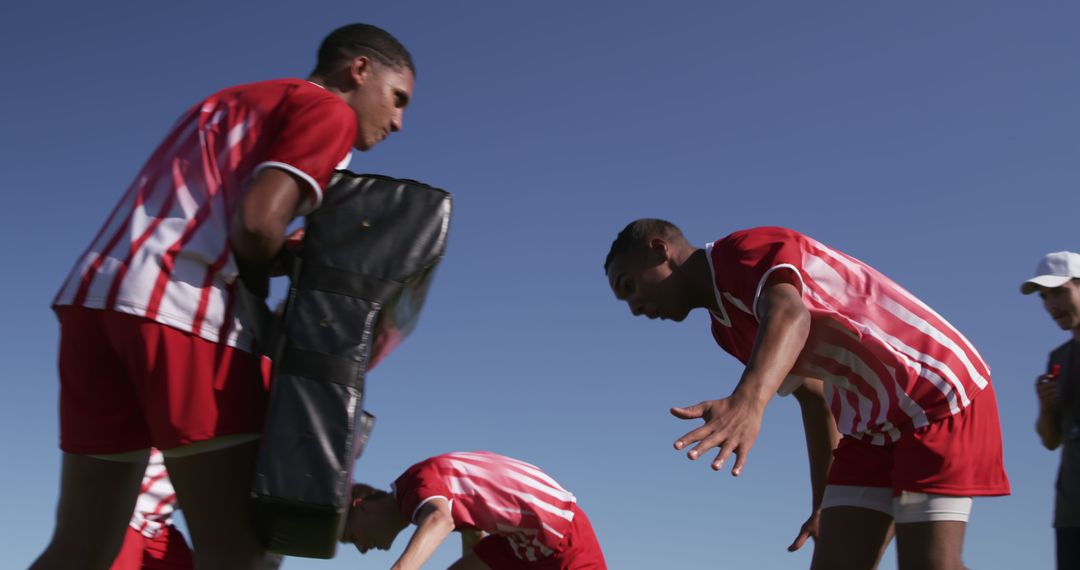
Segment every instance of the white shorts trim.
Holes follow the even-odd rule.
[[[897,524],[948,521],[968,522],[973,504],[973,497],[962,497],[904,491],[894,498],[892,488],[834,485],[827,485],[820,509],[845,506],[870,509],[892,516]]]
[[[897,524],[927,522],[951,521],[968,522],[973,503],[972,497],[962,497],[912,492],[904,492],[899,496],[894,498],[893,503],[894,519]]]
[[[893,500],[892,489],[888,487],[874,487],[839,485],[827,485],[824,494],[821,506],[822,510],[832,507],[846,506],[864,508],[881,512],[889,516],[893,516]]]
[[[252,434],[237,434],[222,436],[207,440],[197,442],[168,449],[161,450],[164,456],[170,458],[179,458],[224,449],[259,439],[261,434],[250,433]]]
[[[126,463],[147,463],[149,460],[151,449],[146,447],[145,449],[111,454],[89,454],[88,457],[101,460]]]

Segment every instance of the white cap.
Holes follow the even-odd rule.
[[[1036,291],[1041,287],[1052,288],[1060,287],[1074,278],[1080,278],[1080,254],[1066,251],[1049,253],[1041,260],[1036,269],[1034,277],[1021,284],[1021,293],[1030,294]]]

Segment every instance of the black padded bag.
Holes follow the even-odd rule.
[[[352,469],[364,446],[374,418],[362,410],[365,372],[393,349],[414,328],[435,269],[445,250],[451,207],[451,194],[415,181],[339,171],[327,189],[322,206],[306,217],[302,248],[290,268],[291,286],[281,319],[270,314],[263,302],[252,308],[249,296],[244,309],[255,314],[260,349],[273,358],[272,389],[252,490],[257,524],[270,551],[288,555],[330,559],[334,555],[351,500]]]

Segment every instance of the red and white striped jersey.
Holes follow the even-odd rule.
[[[176,497],[175,492],[166,472],[162,453],[158,450],[152,448],[146,472],[143,479],[140,494],[137,499],[136,507],[129,525],[134,529],[149,538],[153,538],[166,526],[172,523],[172,515],[176,508]]]
[[[356,135],[356,115],[342,99],[313,83],[296,79],[282,79],[238,86],[222,90],[195,105],[181,117],[144,166],[77,263],[54,300],[54,306],[71,305],[122,312],[145,317],[211,341],[247,349],[252,339],[234,313],[232,288],[238,273],[228,240],[230,220],[252,176],[265,167],[281,168],[306,181],[310,194],[305,204],[306,212],[320,205],[323,191],[335,169],[344,165]]]
[[[737,232],[706,246],[720,311],[711,312],[712,334],[719,345],[745,364],[749,359],[758,328],[757,303],[767,278],[781,279],[797,287],[811,315],[810,337],[779,392],[785,396],[797,387],[802,376],[825,380],[825,393],[840,432],[880,445],[897,440],[901,426],[911,425],[917,428],[960,412],[990,381],[990,370],[972,344],[941,316],[887,277],[862,262],[791,230],[771,226]]]
[[[536,466],[487,451],[446,453],[414,464],[392,484],[402,514],[414,522],[417,510],[427,502],[440,497],[450,502],[455,527],[470,527],[507,538],[514,552],[520,559],[532,561],[548,556],[557,551],[573,519],[572,507],[576,501],[575,497]]]

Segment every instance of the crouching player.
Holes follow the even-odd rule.
[[[455,452],[436,456],[413,465],[394,482],[391,493],[360,484],[354,487],[354,501],[342,539],[355,544],[362,554],[372,548],[388,550],[396,536],[412,522],[418,527],[395,565],[394,569],[419,569],[452,531],[462,533],[463,555],[450,570],[520,569],[535,570],[604,570],[606,565],[596,537],[585,513],[577,506],[575,497],[537,467],[521,461],[489,452]]]
[[[662,220],[644,219],[629,224],[617,237],[603,265],[611,288],[635,315],[682,321],[693,308],[708,308],[714,340],[746,366],[731,396],[671,410],[680,419],[702,419],[706,423],[677,439],[673,445],[695,461],[713,447],[721,449],[711,464],[716,471],[734,453],[733,475],[739,475],[760,430],[764,409],[774,393],[794,393],[802,411],[810,453],[814,508],[792,550],[811,536],[817,539],[812,568],[875,568],[895,523],[900,568],[962,570],[962,540],[973,497],[1009,494],[1009,485],[1003,467],[1000,425],[988,367],[968,340],[933,310],[872,267],[797,232],[781,228],[756,228],[737,232],[699,249],[689,244],[677,227]],[[842,438],[830,453],[829,411]]]
[[[151,448],[147,468],[142,481],[140,493],[121,549],[109,570],[138,570],[145,569],[168,570],[190,570],[194,568],[192,552],[179,529],[173,524],[173,515],[176,510],[176,495],[165,468],[162,452]]]

